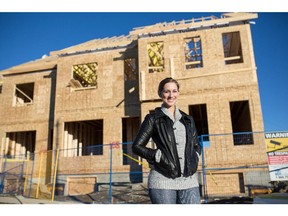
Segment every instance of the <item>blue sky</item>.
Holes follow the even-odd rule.
[[[198,13],[194,12],[155,12],[157,13],[145,12],[129,13],[119,12],[107,13],[109,12],[61,13],[56,13],[0,12],[0,71],[26,62],[41,58],[44,54],[48,54],[52,51],[58,50],[94,39],[101,38],[124,35],[128,35],[133,28],[163,22],[177,21],[213,15],[220,17],[221,13],[215,12]],[[254,20],[257,24],[251,25],[254,50],[257,70],[265,131],[288,131],[288,89],[287,85],[288,75],[288,43],[286,42],[288,34],[288,12],[258,12],[258,19]]]

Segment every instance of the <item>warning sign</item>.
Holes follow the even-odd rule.
[[[288,132],[275,132],[271,133],[265,133],[266,150],[267,152],[268,161],[270,177],[271,181],[287,181],[288,179]]]

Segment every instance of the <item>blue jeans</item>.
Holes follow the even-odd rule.
[[[195,187],[183,190],[179,190],[159,189],[149,189],[149,194],[152,204],[200,204],[200,196],[199,187]]]

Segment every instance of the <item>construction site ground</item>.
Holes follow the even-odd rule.
[[[99,191],[93,193],[82,195],[69,196],[59,195],[55,196],[54,200],[41,198],[37,199],[33,198],[28,198],[21,195],[17,195],[5,194],[0,195],[0,204],[112,204],[151,204],[148,194],[147,188],[143,184],[123,185],[113,185],[112,195],[112,199],[109,198],[109,186],[107,185],[100,187]],[[288,193],[271,193],[273,194],[260,195],[253,198],[251,197],[242,197],[238,196],[228,197],[209,197],[208,201],[205,202],[208,204],[245,204],[262,203],[266,204],[273,203],[288,203]],[[202,203],[205,203],[202,198]]]

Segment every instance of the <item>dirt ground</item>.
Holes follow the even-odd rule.
[[[113,187],[112,200],[110,200],[109,192],[108,187],[103,187],[97,192],[91,194],[74,196],[57,196],[55,200],[62,201],[75,201],[80,202],[86,204],[107,204],[111,203],[116,204],[152,204],[149,197],[147,188],[141,184],[136,184],[134,185],[114,185]],[[226,197],[216,198],[217,197],[208,199],[207,204],[253,204],[253,198],[247,197]],[[204,201],[202,198],[202,202],[204,205]]]
[[[51,197],[47,198],[42,197],[38,199],[40,200],[25,197],[16,194],[14,195],[8,194],[0,196],[0,204],[11,203],[17,204],[34,203],[39,203],[43,204],[48,203],[61,203],[96,204],[152,204],[148,195],[148,190],[145,184],[139,183],[137,184],[113,184],[112,191],[109,191],[109,184],[105,184],[98,187],[97,191],[90,194],[70,196],[67,196],[55,194],[55,198],[53,202],[51,202]],[[213,197],[209,196],[208,202],[204,202],[203,196],[201,200],[203,204],[253,204],[254,199],[251,197],[241,197],[237,196],[231,197]],[[286,196],[288,191],[285,191]],[[283,191],[277,191],[283,193]],[[9,200],[12,202],[7,202]],[[278,195],[273,193],[271,194]]]

